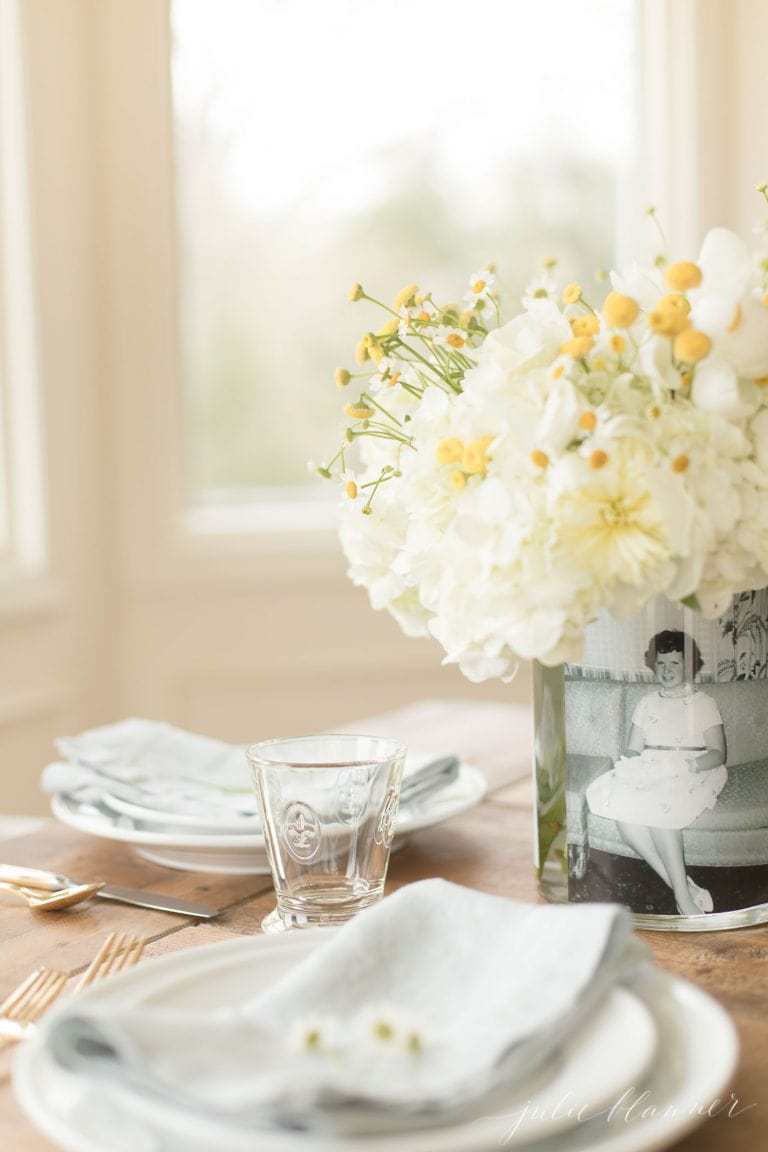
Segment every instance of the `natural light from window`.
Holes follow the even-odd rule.
[[[497,260],[510,313],[529,274],[550,254],[585,279],[614,260],[627,224],[618,215],[618,201],[634,186],[638,138],[636,5],[630,0],[541,0],[535,5],[488,0],[477,10],[435,0],[218,0],[176,0],[172,5],[174,98],[187,498],[191,508],[222,508],[324,492],[309,478],[305,464],[333,443],[341,397],[332,384],[334,367],[349,362],[356,338],[370,325],[365,305],[347,304],[348,285],[358,279],[386,298],[407,281],[430,285],[446,299],[461,297],[468,275],[489,259]]]

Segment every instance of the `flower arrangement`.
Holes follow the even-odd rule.
[[[337,369],[336,384],[353,392],[341,446],[319,473],[340,479],[345,494],[340,531],[352,581],[367,588],[374,608],[388,608],[409,635],[432,635],[471,681],[511,675],[520,656],[550,665],[578,659],[584,627],[603,609],[618,615],[639,611],[650,598],[663,593],[712,617],[721,615],[735,592],[768,584],[768,234],[752,253],[734,233],[718,228],[707,234],[697,261],[668,259],[610,274],[610,291],[595,302],[579,283],[560,284],[555,263],[550,261],[522,298],[523,312],[504,323],[501,318],[493,265],[472,276],[461,306],[444,306],[410,283],[388,307],[355,284],[349,298],[378,304],[386,315],[382,326],[363,335],[356,349],[357,370]]]

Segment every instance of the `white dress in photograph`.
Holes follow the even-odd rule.
[[[662,695],[658,690],[650,692],[639,701],[632,719],[633,725],[643,734],[645,747],[640,755],[621,757],[613,769],[594,780],[587,790],[586,796],[589,808],[594,814],[608,819],[653,827],[681,829],[687,827],[705,810],[713,808],[728,776],[725,766],[703,771],[691,769],[689,759],[706,750],[704,732],[723,722],[716,702],[703,692],[689,688],[683,695],[671,697]]]

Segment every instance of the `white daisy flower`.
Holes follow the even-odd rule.
[[[463,301],[470,307],[476,307],[479,302],[485,303],[489,302],[496,285],[496,277],[492,268],[486,267],[470,277],[467,293],[463,296]]]

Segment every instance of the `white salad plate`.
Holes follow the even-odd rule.
[[[45,1026],[19,1050],[14,1070],[14,1087],[19,1104],[36,1127],[66,1152],[209,1152],[212,1147],[228,1152],[264,1147],[273,1152],[350,1152],[488,1152],[504,1147],[553,1152],[643,1152],[666,1148],[700,1123],[708,1105],[723,1094],[736,1065],[738,1047],[734,1028],[727,1014],[709,996],[693,986],[657,969],[640,994],[621,988],[614,989],[577,1038],[564,1047],[561,1056],[534,1091],[510,1090],[494,1097],[493,1113],[431,1127],[361,1137],[323,1136],[279,1129],[243,1132],[146,1098],[127,1097],[106,1080],[89,1081],[59,1068],[50,1053]],[[272,985],[328,937],[329,929],[314,929],[282,937],[258,936],[215,944],[165,956],[95,986],[82,995],[82,1006],[115,1004],[177,1011],[234,1007]],[[631,1102],[642,1094],[643,1111]]]
[[[71,793],[61,792],[52,797],[51,806],[54,816],[63,823],[87,834],[132,845],[141,856],[155,863],[177,869],[231,875],[263,875],[269,873],[265,842],[261,833],[228,832],[177,826],[170,815],[165,822],[147,821],[114,808],[106,799],[98,800],[82,799]],[[401,846],[404,838],[412,833],[438,824],[475,806],[485,796],[486,782],[481,770],[462,762],[456,780],[433,793],[404,805],[397,815],[393,851]]]

